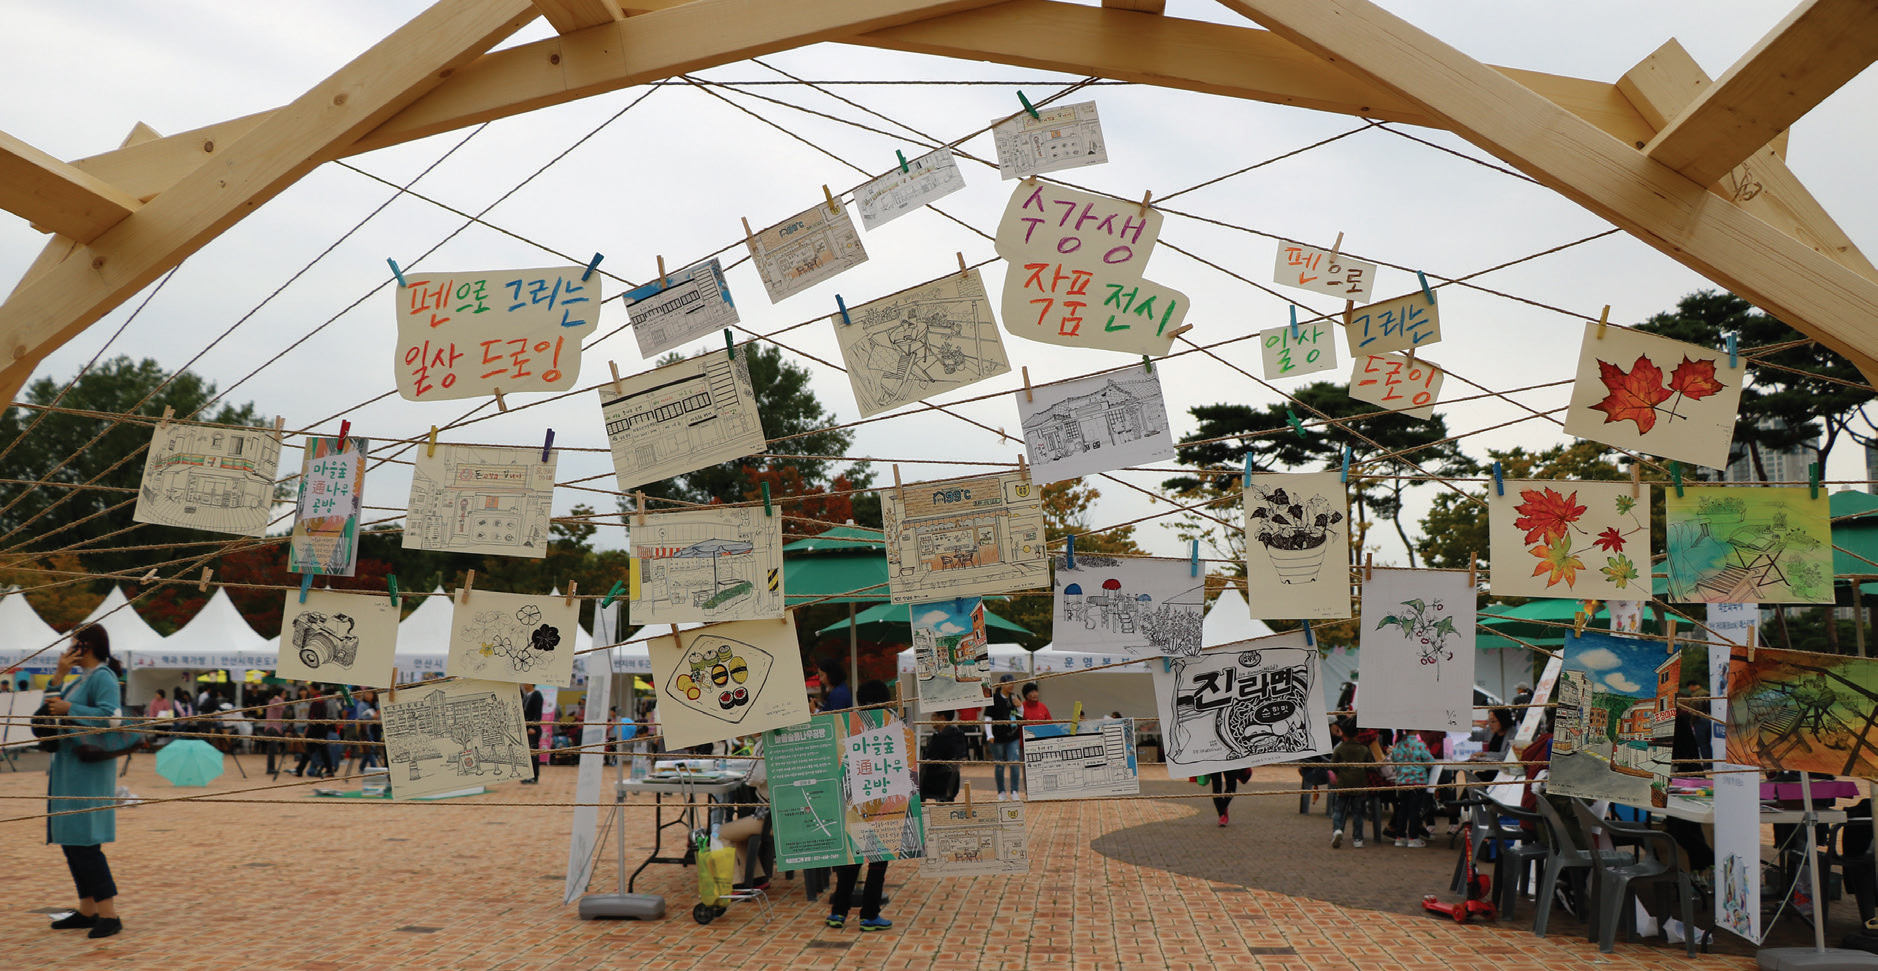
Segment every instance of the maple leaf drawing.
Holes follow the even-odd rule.
[[[1626,556],[1621,554],[1607,559],[1607,565],[1600,570],[1614,586],[1620,589],[1626,589],[1630,581],[1638,579],[1639,574],[1635,564]]]
[[[1715,378],[1715,364],[1713,360],[1693,361],[1685,355],[1682,362],[1673,370],[1669,388],[1694,401],[1720,392],[1725,387]]]
[[[1522,502],[1514,510],[1522,515],[1515,520],[1515,527],[1526,531],[1525,542],[1529,544],[1545,543],[1565,535],[1570,524],[1576,521],[1587,511],[1586,507],[1578,504],[1576,491],[1566,496],[1548,487],[1540,489],[1521,490]]]
[[[1599,378],[1609,391],[1605,398],[1590,408],[1606,413],[1605,424],[1631,420],[1635,422],[1640,434],[1648,434],[1654,427],[1657,419],[1655,406],[1676,394],[1662,383],[1662,370],[1645,355],[1639,355],[1631,370],[1627,372],[1618,366],[1599,359]]]
[[[1622,552],[1624,545],[1624,538],[1615,527],[1608,527],[1602,531],[1594,542],[1596,546],[1607,552]]]
[[[1546,586],[1553,586],[1562,579],[1571,587],[1575,587],[1576,572],[1585,568],[1583,562],[1571,552],[1572,541],[1570,535],[1562,535],[1549,545],[1537,546],[1528,551],[1541,561],[1534,569],[1532,576],[1537,576],[1551,571]]]

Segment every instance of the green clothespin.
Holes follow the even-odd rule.
[[[601,602],[601,608],[609,607],[621,594],[625,590],[625,585],[624,581],[616,581]]]
[[[899,160],[900,166],[903,174],[910,174],[909,166],[906,158],[902,150],[896,150],[896,154]]]
[[[1808,475],[1809,479],[1810,496],[1813,500],[1818,498],[1821,484],[1821,475],[1819,462],[1809,463]]]
[[[391,605],[395,608],[401,607],[398,580],[394,573],[387,576],[387,583]]]
[[[1669,469],[1671,473],[1676,496],[1680,498],[1684,496],[1682,473],[1682,467],[1679,461],[1671,460],[1669,463]]]
[[[1020,90],[1017,95],[1025,111],[1034,119],[1040,119],[1040,115],[1036,109],[1030,103],[1024,93]]]
[[[723,333],[729,358],[734,360],[735,356],[735,345],[733,335],[731,329],[725,328]]]
[[[1294,411],[1287,409],[1287,422],[1300,438],[1306,438],[1308,437],[1301,420],[1296,416]]]
[[[1145,372],[1151,374],[1153,371],[1153,367],[1151,359],[1149,355],[1144,354],[1142,357],[1143,366]]]
[[[773,518],[774,514],[771,502],[771,488],[769,483],[766,481],[761,483],[761,491],[764,507],[765,515]]]

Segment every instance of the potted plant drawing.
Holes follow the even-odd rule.
[[[1319,494],[1306,497],[1300,492],[1295,498],[1284,488],[1254,484],[1248,488],[1248,534],[1265,550],[1281,581],[1288,584],[1315,582],[1319,577],[1326,548],[1344,517],[1342,512],[1333,512],[1329,500]]]

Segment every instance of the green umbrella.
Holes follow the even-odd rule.
[[[837,622],[817,632],[818,636],[839,634],[853,625],[859,638],[877,642],[911,643],[910,605],[883,603],[860,612],[850,621]],[[1031,636],[1032,632],[987,610],[985,614],[987,639],[989,643],[1019,643]]]
[[[884,535],[881,531],[843,525],[789,544],[783,548],[785,596],[787,607],[798,607],[818,603],[847,603],[852,622],[856,603],[882,603],[890,600]],[[849,629],[849,674],[851,683],[858,680],[858,627]]]
[[[178,787],[204,787],[223,772],[223,755],[206,742],[199,739],[177,739],[167,744],[157,753],[156,766],[158,773]]]

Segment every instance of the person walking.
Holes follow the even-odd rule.
[[[286,732],[286,705],[284,689],[276,688],[267,699],[261,731],[266,740],[263,744],[266,757],[266,773],[275,777],[286,760],[283,739]]]
[[[986,710],[986,716],[990,724],[991,741],[988,754],[994,765],[994,777],[998,802],[1007,800],[1006,777],[1007,762],[1010,775],[1009,798],[1016,798],[1022,783],[1022,771],[1020,745],[1021,727],[1015,722],[1022,717],[1020,704],[1013,699],[1015,687],[1013,676],[1007,674],[1002,676]]]
[[[51,922],[52,929],[89,929],[89,938],[105,938],[119,933],[123,926],[116,909],[117,889],[101,844],[115,841],[115,792],[117,763],[115,755],[90,762],[78,758],[80,745],[110,750],[116,746],[113,733],[61,737],[49,771],[48,812],[47,827],[47,843],[60,845],[79,895],[77,912]],[[82,627],[73,635],[72,646],[59,657],[50,685],[60,685],[75,667],[83,672],[44,703],[48,714],[66,717],[79,729],[111,728],[121,715],[121,685],[107,663],[110,658],[109,636],[101,626]]]
[[[531,683],[525,683],[520,686],[523,694],[523,713],[528,743],[528,757],[533,773],[531,778],[522,780],[522,784],[538,784],[540,763],[538,755],[539,745],[542,735],[542,722],[545,700],[541,692]]]
[[[1251,773],[1249,767],[1216,772],[1211,775],[1210,783],[1214,796],[1212,801],[1218,815],[1218,825],[1222,827],[1229,825],[1228,807],[1239,784],[1249,781]]]

